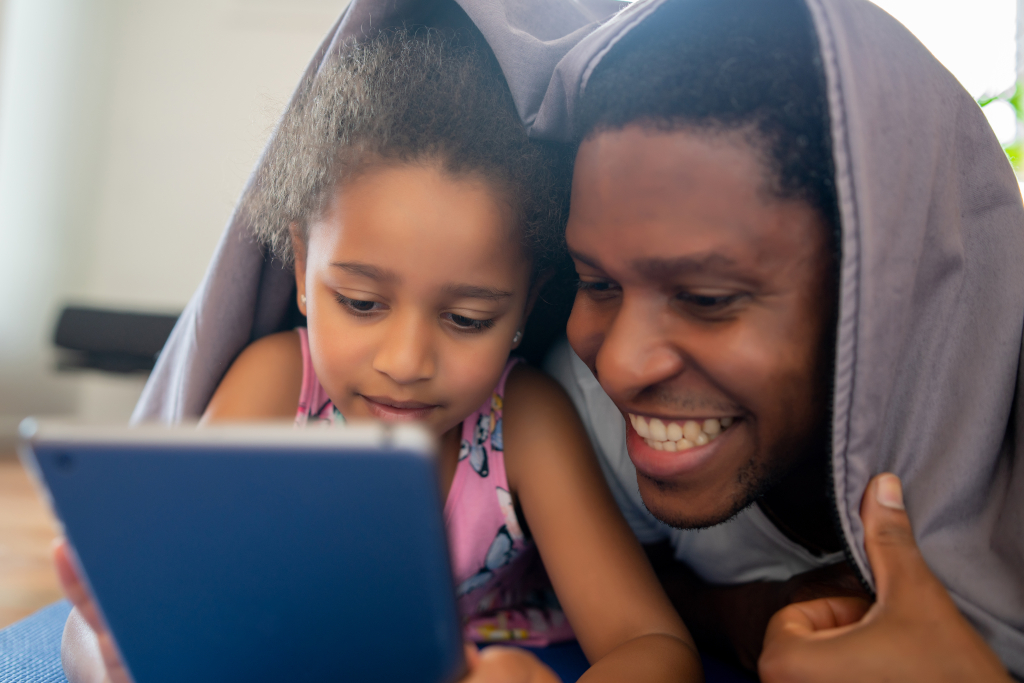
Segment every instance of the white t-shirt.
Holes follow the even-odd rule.
[[[624,419],[591,372],[563,339],[549,352],[544,369],[566,389],[581,417],[594,447],[607,482],[625,518],[642,544],[669,540],[674,548],[676,558],[690,566],[705,581],[717,584],[737,584],[763,580],[782,581],[800,573],[837,563],[845,559],[842,551],[818,557],[785,536],[763,513],[757,505],[751,505],[729,521],[708,529],[698,530],[675,529],[654,518],[646,508],[639,494],[635,469],[627,454]]]

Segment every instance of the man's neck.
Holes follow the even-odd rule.
[[[830,465],[829,460],[825,454],[815,457],[809,457],[795,467],[778,484],[757,500],[757,504],[778,529],[789,538],[817,555],[821,555],[842,550],[844,544],[836,524],[835,506],[828,469]]]

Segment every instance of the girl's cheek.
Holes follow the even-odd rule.
[[[337,315],[332,315],[326,310],[322,316],[318,310],[307,318],[310,340],[310,351],[317,377],[327,393],[331,396],[339,410],[345,413],[346,407],[351,413],[353,408],[346,388],[352,385],[362,365],[367,365],[371,362],[364,347],[365,341],[360,334]]]
[[[492,347],[478,349],[476,353],[459,353],[452,359],[451,370],[452,395],[464,397],[461,403],[462,419],[478,409],[491,395],[504,369],[508,356],[508,345],[496,345]]]

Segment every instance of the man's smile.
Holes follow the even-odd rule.
[[[711,417],[680,420],[665,420],[655,417],[649,418],[633,413],[627,413],[630,423],[639,436],[651,447],[657,450],[672,452],[688,450],[696,446],[703,446],[716,438],[724,430],[729,428],[734,423],[734,417],[730,416],[718,418]]]
[[[731,427],[738,421],[733,417],[680,420],[665,420],[627,413],[630,425],[627,429],[627,449],[631,460],[640,474],[656,481],[664,481],[695,473],[712,460],[732,433]]]

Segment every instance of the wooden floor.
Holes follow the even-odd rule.
[[[50,559],[50,543],[58,533],[55,520],[13,453],[0,453],[0,629],[13,622],[62,597]]]

